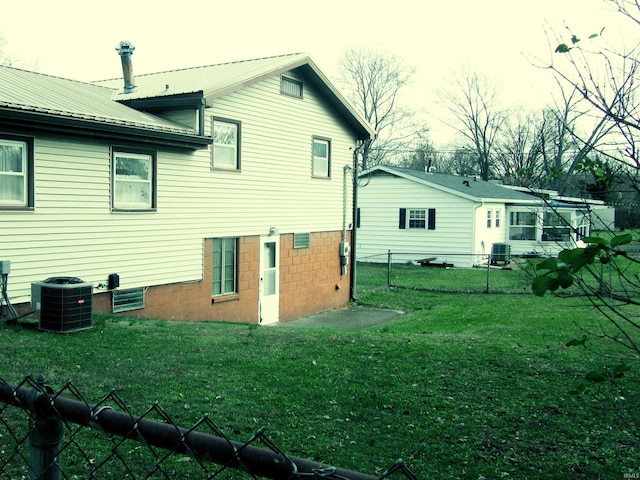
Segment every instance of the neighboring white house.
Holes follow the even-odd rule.
[[[488,261],[489,254],[504,251],[506,244],[511,255],[533,254],[538,255],[552,255],[569,246],[582,245],[581,239],[590,232],[588,209],[592,206],[574,199],[544,199],[536,194],[527,193],[472,177],[464,177],[385,166],[379,166],[361,173],[358,194],[358,216],[356,242],[356,256],[359,261],[387,262],[387,252],[391,251],[393,262],[415,261],[435,257],[434,261],[466,266]]]
[[[257,323],[284,321],[346,304],[350,298],[350,276],[342,258],[351,235],[352,213],[350,173],[354,148],[375,133],[348,104],[306,54],[295,54],[136,76],[132,75],[131,60],[132,46],[124,42],[119,47],[124,78],[90,84],[2,66],[0,72],[0,260],[11,261],[7,295],[21,313],[29,309],[32,283],[53,277],[76,277],[94,285],[94,312],[129,310],[125,315],[184,320],[216,319]],[[120,62],[114,52],[114,70],[120,70]]]

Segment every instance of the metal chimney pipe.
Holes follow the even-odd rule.
[[[136,47],[129,41],[121,41],[117,47],[116,45],[116,50],[121,57],[122,69],[124,81],[124,92],[127,93],[132,92],[136,87],[134,82],[133,69],[131,57]]]

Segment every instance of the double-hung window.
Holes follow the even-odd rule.
[[[0,208],[32,208],[34,204],[34,189],[33,172],[34,168],[33,145],[33,140],[29,138],[12,137],[0,137]]]
[[[230,120],[225,119],[213,118],[212,129],[213,140],[212,153],[212,169],[240,170],[240,123]]]
[[[114,149],[112,155],[112,206],[113,210],[134,211],[147,211],[156,209],[156,192],[157,188],[156,163],[156,156],[154,152],[138,150],[126,150]]]
[[[487,223],[486,221],[487,228],[491,228],[492,226],[492,211],[493,210],[489,209],[487,211]]]
[[[421,210],[409,209],[409,229],[425,229],[426,225],[426,210],[420,209]]]
[[[496,228],[500,228],[501,218],[501,211],[500,209],[496,209],[495,212],[495,221],[494,223]]]
[[[213,245],[212,250],[213,255],[212,288],[212,296],[217,296],[237,293],[237,238],[214,238],[212,241]]]
[[[331,142],[329,139],[317,137],[313,137],[312,156],[312,175],[315,177],[329,178],[331,175]]]
[[[436,211],[434,208],[424,209],[411,209],[401,208],[399,211],[399,229],[420,229],[435,230],[436,226]]]

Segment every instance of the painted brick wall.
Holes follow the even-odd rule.
[[[342,276],[341,271],[339,249],[341,238],[341,232],[324,232],[310,234],[310,248],[298,249],[293,249],[293,235],[281,235],[280,284],[280,321],[284,322],[315,313],[340,307],[346,305],[350,298],[349,288],[350,280],[349,274]]]

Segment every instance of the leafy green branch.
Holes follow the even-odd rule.
[[[640,331],[640,323],[631,309],[640,305],[640,281],[637,274],[626,274],[626,266],[640,262],[628,254],[623,247],[633,242],[633,235],[628,232],[606,238],[594,236],[584,238],[585,247],[566,249],[560,252],[557,258],[548,258],[536,264],[536,275],[532,282],[532,291],[538,296],[543,296],[548,292],[554,292],[576,286],[588,297],[591,303],[613,329],[608,329],[601,324],[598,336],[593,332],[568,342],[567,347],[586,347],[590,338],[608,338],[634,352],[633,359],[637,360],[640,354],[637,338]],[[599,383],[608,379],[613,382],[622,377],[629,368],[628,361],[624,361],[614,366],[590,371],[585,375],[584,380],[589,383]],[[571,393],[580,394],[587,390],[587,383],[582,382]],[[606,275],[604,271],[615,272],[615,277]],[[588,278],[582,275],[588,272]],[[624,261],[618,263],[619,258]],[[614,286],[614,277],[617,282]]]

